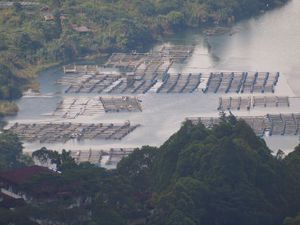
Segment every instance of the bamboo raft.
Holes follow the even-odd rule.
[[[268,132],[269,136],[276,135],[285,135],[289,136],[294,135],[300,135],[300,114],[290,113],[292,114],[268,114],[264,116],[254,116],[242,117],[236,117],[245,121],[253,130],[257,136],[264,136]],[[195,117],[186,119],[190,121],[195,125],[201,123],[207,128],[211,128],[221,122],[220,118],[210,117]]]
[[[75,162],[79,164],[80,163],[87,162],[105,167],[114,168],[116,168],[117,164],[125,157],[126,157],[130,154],[136,149],[132,148],[112,148],[107,151],[108,150],[91,150],[91,149],[87,151],[77,150],[72,150],[71,153],[71,157],[74,158]]]
[[[279,77],[279,73],[261,73],[263,72],[250,73],[246,72],[242,73],[219,73],[210,73],[206,86],[203,90],[204,93],[234,93],[232,92],[239,93],[274,93]]]
[[[74,97],[66,98],[58,103],[56,108],[52,114],[52,116],[56,116],[69,119],[74,119],[80,116],[93,116],[99,114],[103,112],[107,113],[118,112],[141,112],[142,110],[141,101],[136,97],[120,96],[115,97],[95,97],[91,98],[83,97],[78,98]]]
[[[73,139],[79,141],[87,139],[120,140],[126,136],[141,125],[132,125],[128,122],[127,122],[123,124],[102,124],[104,123],[96,124],[67,123],[40,123],[34,124],[16,123],[8,129],[10,132],[14,133],[22,140],[29,142],[51,143],[66,142]]]
[[[279,107],[290,107],[290,103],[289,98],[288,96],[252,96],[244,97],[238,96],[240,97],[220,97],[219,100],[219,104],[218,109],[219,111],[232,110],[248,110],[248,111],[254,108]]]

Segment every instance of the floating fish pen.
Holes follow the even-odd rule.
[[[226,98],[220,97],[219,100],[219,105],[218,110],[222,111],[229,110],[238,110],[243,109],[250,110],[251,104],[251,97],[244,98],[242,97],[232,97]]]
[[[232,82],[234,77],[234,73],[222,73],[221,81],[218,88],[218,92],[224,93],[228,93],[229,90],[232,84]]]
[[[99,72],[100,71],[98,66],[96,65],[78,65],[72,64],[74,65],[69,65],[63,66],[63,70],[65,74],[70,73],[91,74],[98,74]]]
[[[257,78],[258,73],[246,73],[245,79],[242,85],[241,92],[242,93],[253,93],[253,88]]]
[[[232,79],[230,84],[228,86],[226,94],[227,93],[240,93],[241,88],[246,77],[246,73],[240,72],[242,73],[235,72],[234,73],[233,72],[231,76],[230,74],[231,79]],[[233,74],[233,78],[232,76]]]
[[[298,133],[299,123],[300,120],[297,119],[294,114],[282,114],[281,117],[284,122],[284,129],[283,134],[288,135],[296,135]]]
[[[65,93],[101,93],[107,88],[110,86],[121,77],[121,75],[111,74],[99,74],[97,75],[85,75],[78,77],[71,82],[67,88],[66,87]]]
[[[150,80],[158,79],[162,80],[169,70],[173,63],[173,62],[169,60],[162,59],[158,61],[145,61],[137,67],[137,68],[134,72],[136,79],[152,79]]]
[[[100,101],[102,102],[105,112],[141,112],[142,110],[142,108],[140,102],[141,102],[137,97],[133,97],[124,96],[120,97],[100,97]]]
[[[171,90],[172,92],[172,90],[176,85],[181,75],[180,74],[172,75],[168,74],[168,76],[164,80],[162,85],[158,88],[157,93],[170,93]]]
[[[261,137],[265,135],[265,133],[269,127],[268,121],[266,117],[264,116],[255,116],[251,117],[239,117],[239,119],[241,119],[245,121],[253,130],[256,135]]]
[[[108,157],[108,159],[105,163],[105,166],[116,166],[123,158],[128,156],[130,154],[136,149],[132,148],[122,148],[116,149],[118,148],[112,148],[114,149],[109,149],[111,150],[107,153]]]
[[[163,46],[160,51],[145,53],[139,53],[135,52],[127,53],[113,53],[108,59],[104,66],[105,67],[113,68],[117,68],[123,71],[132,72],[141,70],[140,66],[143,64],[147,65],[151,64],[150,69],[154,67],[156,68],[153,72],[157,70],[159,74],[163,74],[168,71],[173,62],[181,62],[190,56],[193,52],[194,46],[173,45],[175,46]],[[94,65],[74,65],[67,65],[63,67],[64,73],[74,73],[93,74],[97,74],[100,72],[98,66]],[[163,66],[159,71],[158,69],[162,64]],[[147,71],[150,72],[151,70]],[[153,73],[150,74],[153,75]]]
[[[231,110],[231,97],[227,98],[224,98],[220,97],[219,99],[219,103],[218,110],[223,111],[227,110]]]
[[[268,114],[267,116],[271,125],[270,134],[271,135],[284,135],[284,128],[285,124],[282,118],[281,114],[276,115]]]
[[[222,81],[223,74],[221,73],[211,73],[208,80],[206,88],[202,91],[205,93],[217,93],[219,88]]]
[[[261,96],[263,97],[258,96],[254,96],[253,99],[253,108],[256,107],[290,107],[289,97],[287,96]]]
[[[251,96],[246,97],[240,96],[238,97],[220,97],[219,99],[219,103],[218,110],[222,111],[229,110],[236,110],[245,109],[249,110],[254,108],[269,107],[290,107],[289,97],[285,96],[255,96],[251,97]]]
[[[92,116],[100,114],[102,112],[110,113],[115,112],[141,112],[142,108],[140,103],[141,101],[136,97],[119,96],[117,97],[100,97],[86,98],[82,97],[78,98],[74,97],[66,98],[58,103],[58,104],[52,115],[52,116],[56,116],[68,119],[74,119],[80,116]]]
[[[184,75],[186,74],[180,74],[177,83],[169,92],[171,91],[173,93],[182,93],[187,86],[191,78],[192,74]]]
[[[205,77],[205,75],[199,74],[167,74],[170,64],[161,62],[163,63],[145,65],[144,63],[140,64],[141,68],[132,73],[120,74],[84,74],[83,75],[70,78],[62,79],[58,82],[67,86],[65,93],[97,93],[120,94],[144,94],[150,90],[155,85],[162,82],[161,86],[157,88],[157,93],[192,93],[198,89],[201,79]],[[205,87],[201,89],[205,93],[243,93],[266,92],[266,84],[271,83],[273,92],[279,76],[267,73],[255,73],[228,72],[224,73],[213,73],[209,74]],[[278,98],[278,105],[284,104],[284,99]]]
[[[140,125],[132,125],[128,122],[122,124],[92,124],[70,123],[44,123],[34,124],[16,123],[8,129],[10,132],[14,133],[22,140],[29,142],[51,143],[66,142],[73,139],[74,140],[94,139],[111,140],[120,140],[137,128]]]
[[[102,104],[99,98],[86,98],[80,97],[82,98],[66,98],[58,103],[58,104],[52,115],[68,119],[74,119],[78,117],[79,116],[91,116],[99,114],[100,112],[104,112],[104,109]]]
[[[276,73],[270,73],[268,74],[268,78],[265,83],[263,92],[274,93],[274,88],[277,84],[279,79],[280,73],[278,72]]]
[[[197,90],[198,87],[201,81],[201,74],[187,74],[189,75],[183,74],[179,74],[173,75],[167,74],[161,85],[157,90],[157,93],[192,93]]]
[[[88,162],[94,164],[100,164],[103,156],[105,154],[101,151],[93,151],[91,150],[87,151],[83,151],[79,150],[77,151],[71,151],[71,156],[75,161],[75,162],[79,164],[81,163]]]
[[[132,71],[136,69],[143,61],[145,54],[133,53],[125,54],[127,53],[113,53],[109,58],[107,62],[105,63],[105,67],[117,68],[128,71]]]
[[[162,66],[162,63],[160,62],[152,62],[150,63],[149,63],[144,72],[144,75],[141,77],[144,79],[155,79],[153,78],[158,77],[157,71],[159,70],[160,66]]]
[[[111,168],[115,168],[120,161],[125,157],[126,157],[130,154],[136,149],[133,148],[112,148],[109,150],[90,150],[86,151],[80,150],[72,150],[71,152],[71,156],[75,161],[77,164],[87,162],[105,167],[108,166]]]
[[[279,73],[276,75],[268,73],[248,73],[244,72],[242,73],[236,72],[228,73],[219,73],[210,73],[206,86],[203,90],[204,93],[262,93],[267,92],[272,93],[274,92],[274,88],[277,84],[279,76]]]
[[[203,90],[204,93],[216,93],[220,92],[221,93],[225,93],[232,92],[232,89],[237,89],[238,87],[238,92],[241,84],[238,81],[239,76],[236,77],[234,73],[210,73],[206,86]],[[232,86],[235,85],[237,86]]]
[[[166,46],[165,44],[160,51],[165,57],[169,58],[173,61],[177,62],[181,62],[188,58],[190,56],[191,56],[194,50],[194,46],[178,45]]]
[[[158,67],[154,73],[154,77],[153,75],[152,79],[156,79],[163,80],[164,76],[167,74],[173,63],[172,61],[167,61],[169,60],[165,61]]]
[[[275,135],[285,135],[289,136],[294,135],[299,135],[300,133],[299,129],[300,121],[300,114],[296,114],[290,113],[292,114],[268,114],[265,116],[250,116],[246,117],[242,116],[237,118],[245,121],[253,130],[257,136],[264,136],[267,131],[270,136]],[[215,125],[220,123],[220,118],[214,117],[195,117],[186,119],[189,120],[195,125],[201,122],[206,128],[211,128]]]

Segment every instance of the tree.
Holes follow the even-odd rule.
[[[13,5],[15,12],[18,12],[16,13],[20,12],[23,8],[21,4],[22,3],[16,2],[14,2]]]
[[[50,166],[55,166],[57,170],[62,171],[67,169],[71,169],[76,167],[76,164],[74,160],[71,156],[71,152],[70,151],[62,150],[62,152],[60,153],[56,151],[48,150],[47,148],[43,147],[42,148],[38,150],[33,152],[32,155],[33,159],[39,162],[43,165]]]
[[[23,148],[22,145],[17,136],[10,133],[4,132],[5,133],[0,133],[0,170],[4,170],[11,169],[23,166],[23,163],[20,162],[20,160],[22,153]]]
[[[182,28],[182,27],[184,24],[184,16],[181,12],[175,11],[173,11],[167,14],[167,20],[170,25],[172,29],[178,29]]]

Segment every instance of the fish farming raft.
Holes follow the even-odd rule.
[[[268,133],[270,136],[275,135],[288,135],[286,136],[295,135],[300,135],[300,114],[298,113],[296,114],[292,113],[290,114],[268,114],[264,116],[242,116],[237,118],[245,121],[253,130],[257,136],[263,136]],[[217,117],[192,117],[186,119],[190,121],[195,125],[201,123],[207,128],[211,128],[221,122],[221,119]]]
[[[101,123],[97,124],[66,123],[36,123],[32,124],[20,123],[16,123],[8,129],[10,132],[14,133],[22,140],[29,142],[52,143],[62,142],[64,143],[68,141],[73,139],[79,141],[87,139],[94,140],[92,139],[113,140],[120,140],[126,136],[141,125],[132,125],[128,122],[122,124],[105,124]]]

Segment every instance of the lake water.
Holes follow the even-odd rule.
[[[281,72],[281,76],[275,94],[279,95],[300,96],[300,28],[299,24],[300,18],[300,0],[294,0],[285,6],[248,20],[236,24],[232,29],[231,35],[227,34],[207,37],[196,31],[188,31],[165,41],[171,44],[178,44],[195,45],[195,51],[185,64],[172,68],[172,72],[199,72],[222,71],[256,71]],[[113,147],[138,147],[144,145],[160,146],[172,134],[178,130],[185,117],[196,116],[218,116],[217,108],[219,95],[195,93],[193,94],[161,95],[150,93],[142,96],[143,113],[100,114],[94,117],[80,117],[71,122],[123,122],[129,119],[132,124],[141,124],[142,126],[130,134],[121,141],[88,141],[80,142],[72,141],[62,144],[49,145],[36,143],[32,144],[26,143],[24,148],[28,151],[36,150],[42,146],[46,146],[52,149],[60,150],[64,148],[69,149],[107,149]],[[50,113],[55,109],[56,105],[64,96],[62,87],[54,82],[64,74],[57,68],[43,72],[39,78],[42,97],[24,98],[18,101],[20,112],[17,117],[10,118],[10,122],[21,121],[29,122],[38,120],[49,121],[61,121],[57,118],[49,118],[46,114]],[[282,149],[287,152],[291,151],[299,142],[299,137],[277,137],[273,136],[264,138],[272,150]],[[272,109],[272,113],[300,112],[300,99],[294,98],[290,108]],[[249,112],[237,112],[236,115],[262,115],[268,113],[263,109],[256,109]]]

